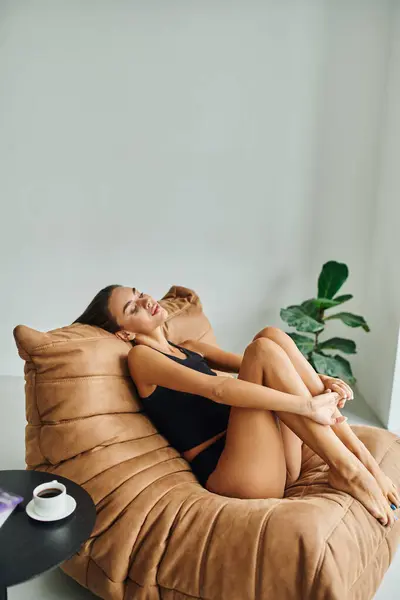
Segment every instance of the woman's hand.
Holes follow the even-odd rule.
[[[305,416],[323,425],[335,425],[347,420],[348,419],[341,414],[338,418],[335,414],[338,407],[338,402],[341,396],[336,392],[332,392],[328,390],[319,395],[309,398],[308,410]]]
[[[340,394],[340,399],[338,404],[338,408],[343,408],[347,400],[351,400],[354,399],[354,395],[353,391],[347,383],[340,379],[329,376],[319,374],[319,378],[320,378],[324,386],[325,390],[332,390]]]

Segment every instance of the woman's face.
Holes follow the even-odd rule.
[[[150,295],[144,294],[134,288],[124,287],[119,287],[114,289],[109,300],[109,311],[122,330],[134,334],[148,334],[164,323],[167,316],[167,311],[155,300]]]

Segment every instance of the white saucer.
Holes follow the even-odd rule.
[[[56,515],[49,517],[42,516],[37,514],[34,509],[34,503],[33,499],[27,504],[26,509],[26,513],[33,519],[45,522],[56,521],[65,518],[74,512],[76,506],[76,502],[74,498],[66,493],[66,506],[64,511]]]

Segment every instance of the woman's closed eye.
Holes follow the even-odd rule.
[[[135,305],[134,310],[133,308],[130,312],[130,314],[132,314],[136,313],[138,309],[137,305]],[[142,298],[144,295],[144,293],[141,293],[139,296],[139,298]]]

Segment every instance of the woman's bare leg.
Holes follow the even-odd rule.
[[[276,436],[272,411],[232,407],[228,424],[226,444],[216,467],[207,482],[206,487],[212,491],[223,495],[252,498],[257,497],[282,497],[285,479],[285,464],[281,436]],[[359,500],[371,514],[385,524],[394,523],[393,513],[374,478],[333,432],[330,426],[325,426],[300,415],[279,411],[274,411],[280,420],[286,425],[329,465],[331,485],[350,494]],[[239,374],[241,378],[297,395],[312,396],[284,350],[279,345],[267,338],[261,338],[252,342],[246,349]]]
[[[272,411],[266,410],[231,406],[224,449],[214,470],[208,478],[205,487],[211,491],[221,495],[240,498],[282,498],[285,490],[286,472],[286,463],[282,439],[278,425],[278,419]],[[263,385],[265,356],[261,349],[261,342],[253,342],[248,345],[245,351],[239,374],[240,379]]]
[[[388,501],[393,502],[396,506],[400,506],[400,498],[399,493],[394,485],[391,481],[383,472],[374,458],[364,444],[356,435],[346,421],[331,426],[332,430],[345,445],[363,464],[372,474],[376,479]],[[272,327],[266,327],[255,336],[255,339],[262,337],[270,339],[279,345],[287,354],[296,370],[299,374],[313,397],[324,392],[324,385],[315,370],[298,349],[294,341],[284,332],[278,328]],[[286,436],[290,448],[294,448],[293,453],[300,445],[298,438],[294,441],[292,432],[288,433],[285,424],[281,435]],[[338,409],[335,416],[339,416],[340,413]],[[338,391],[334,389],[331,391]]]
[[[394,516],[389,504],[380,489],[375,479],[358,459],[343,443],[334,432],[332,426],[326,426],[296,414],[279,411],[275,411],[281,421],[286,425],[329,465],[328,477],[332,487],[345,491],[357,499],[377,518],[382,517],[381,522],[386,525],[394,523]],[[311,394],[286,353],[280,346],[276,344],[281,352],[274,352],[274,358],[271,362],[271,352],[269,352],[269,359],[265,364],[265,374],[270,387],[298,395],[312,396]],[[265,342],[276,343],[267,338],[261,338]]]

